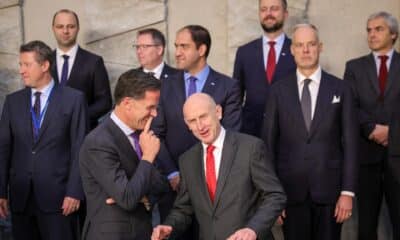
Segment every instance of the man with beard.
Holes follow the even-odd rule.
[[[111,106],[112,102],[108,76],[104,63],[102,58],[81,48],[76,42],[79,29],[79,20],[76,13],[67,9],[63,9],[56,12],[53,18],[52,27],[58,45],[56,49],[53,53],[53,63],[51,73],[56,83],[74,88],[82,91],[85,95],[88,103],[90,126],[91,130],[97,126],[98,119],[106,113],[111,110]]]
[[[243,107],[242,123],[241,131],[255,136],[259,136],[261,129],[263,116],[267,94],[271,84],[279,80],[296,69],[292,54],[290,52],[291,40],[284,34],[283,29],[284,22],[288,15],[286,0],[259,0],[259,17],[261,25],[264,31],[264,35],[262,37],[252,41],[238,48],[235,61],[233,77],[240,81],[241,87],[242,98],[244,102]]]

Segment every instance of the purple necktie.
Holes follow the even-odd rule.
[[[191,76],[187,79],[189,80],[189,84],[188,88],[187,97],[188,97],[197,92],[196,85],[197,78],[192,76]]]
[[[139,142],[139,137],[140,133],[138,132],[134,132],[130,134],[130,136],[133,140],[134,145],[134,149],[139,159],[142,159],[142,153]]]
[[[68,69],[69,67],[68,62],[69,56],[67,55],[62,55],[62,56],[64,59],[64,61],[61,74],[61,79],[60,83],[61,85],[65,85],[67,81],[68,77]]]

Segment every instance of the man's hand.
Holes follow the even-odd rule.
[[[65,197],[63,203],[62,207],[61,208],[63,209],[63,213],[61,213],[65,216],[67,216],[74,212],[78,210],[80,206],[80,200],[73,198],[69,197]]]
[[[180,179],[180,177],[178,173],[177,175],[173,177],[170,179],[169,180],[170,185],[171,187],[174,191],[178,191],[179,187]]]
[[[335,212],[334,217],[336,218],[336,222],[338,223],[342,223],[351,217],[352,213],[353,203],[353,197],[345,195],[341,195],[338,200],[336,204]]]
[[[159,225],[154,228],[152,233],[151,240],[160,240],[167,239],[173,230],[171,226],[165,225]]]
[[[160,147],[160,140],[155,136],[153,131],[150,128],[153,117],[149,117],[143,130],[139,138],[139,143],[143,154],[142,155],[142,159],[151,162],[149,163],[153,163],[159,151]]]
[[[1,218],[5,219],[8,215],[8,200],[3,198],[0,198],[0,218]]]
[[[227,240],[255,240],[257,239],[257,235],[256,235],[255,231],[249,228],[242,228],[237,231],[229,237],[228,238]]]
[[[280,216],[277,218],[276,223],[278,226],[282,226],[284,224],[284,220],[286,217],[286,215],[285,210],[283,210]]]
[[[375,142],[384,146],[387,146],[388,142],[388,137],[389,127],[386,125],[376,124],[374,129],[369,136],[369,139],[375,141]]]

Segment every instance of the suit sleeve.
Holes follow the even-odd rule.
[[[113,148],[101,143],[95,139],[91,138],[92,139],[86,139],[80,153],[80,167],[83,176],[89,175],[92,179],[93,177],[97,183],[110,198],[113,198],[120,207],[126,210],[134,210],[142,197],[149,193],[151,186],[151,180],[153,168],[153,165],[146,161],[140,160],[135,172],[129,180],[126,174],[125,170],[121,168],[119,157]]]
[[[187,228],[191,224],[192,220],[192,216],[194,213],[191,202],[187,186],[188,184],[186,180],[185,174],[183,170],[181,173],[181,178],[179,190],[173,207],[163,224],[166,225],[172,226],[173,231],[170,237],[174,240],[174,237],[180,236]]]
[[[243,66],[242,60],[243,58],[242,53],[242,49],[240,46],[237,50],[235,58],[233,74],[233,78],[238,80],[239,81],[240,93],[240,101],[242,104],[244,96],[245,92]]]
[[[261,141],[257,141],[254,147],[250,161],[250,168],[251,176],[254,186],[260,191],[260,204],[254,215],[250,219],[247,224],[247,227],[252,228],[257,234],[257,236],[262,236],[265,231],[271,229],[277,218],[281,213],[285,206],[286,202],[286,197],[283,189],[275,173],[275,169],[271,160],[267,155],[265,146]]]
[[[8,186],[10,158],[10,151],[12,147],[12,137],[10,121],[9,116],[9,107],[8,98],[6,98],[3,108],[0,123],[0,198],[8,198]]]
[[[239,82],[237,80],[233,79],[227,79],[227,81],[233,81],[233,83],[228,91],[227,94],[223,108],[222,124],[225,128],[233,130],[239,131],[241,127],[241,109],[240,90]]]
[[[112,100],[111,96],[110,85],[108,75],[102,58],[98,57],[96,60],[93,75],[94,100],[89,106],[89,113],[90,121],[93,122],[97,121],[99,118],[111,110]]]
[[[343,169],[342,182],[342,191],[350,191],[355,193],[357,188],[358,176],[358,156],[357,158],[358,150],[358,143],[359,131],[354,99],[348,82],[343,82],[343,91],[342,120],[342,139],[344,151]]]
[[[153,119],[151,127],[155,133],[160,139],[160,150],[157,156],[156,163],[161,170],[163,174],[168,175],[174,172],[179,171],[166,145],[165,141],[167,129],[167,125],[163,106],[164,102],[163,96],[161,96],[160,103],[157,112],[157,116]],[[162,86],[161,92],[163,93],[166,92]]]
[[[366,111],[361,108],[360,97],[358,91],[356,75],[354,71],[355,66],[351,62],[347,62],[346,64],[344,76],[344,80],[348,82],[351,88],[353,96],[354,97],[356,110],[358,114],[358,119],[360,124],[362,136],[367,139],[373,130],[374,130],[376,123],[373,116]]]
[[[71,120],[70,127],[71,154],[70,152],[71,159],[71,163],[69,175],[66,192],[66,196],[67,196],[82,200],[84,199],[84,194],[80,175],[79,170],[79,151],[88,130],[87,105],[82,93],[75,98],[74,107]]]

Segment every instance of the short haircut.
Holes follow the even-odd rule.
[[[20,46],[20,53],[30,52],[34,52],[35,54],[35,60],[40,64],[44,62],[48,61],[51,66],[52,62],[52,55],[53,53],[50,47],[43,42],[41,41],[32,41],[27,43]]]
[[[206,45],[206,51],[205,55],[207,59],[208,56],[210,51],[211,45],[211,38],[210,34],[208,30],[202,26],[198,25],[187,25],[179,30],[178,32],[183,32],[181,31],[187,30],[190,32],[192,40],[194,41],[197,49],[202,45]]]
[[[297,29],[302,28],[308,28],[312,29],[315,33],[318,41],[319,41],[319,33],[318,28],[314,25],[310,23],[298,23],[300,24],[296,24],[293,28],[293,32],[292,32],[294,36],[294,32],[295,33]]]
[[[67,9],[62,9],[58,11],[53,15],[52,24],[54,26],[56,16],[60,13],[64,13],[71,14],[75,17],[78,29],[79,27],[79,20],[78,16],[74,11]]]
[[[130,97],[137,100],[144,98],[146,91],[155,91],[160,90],[161,86],[161,82],[156,78],[152,75],[148,73],[144,73],[143,71],[137,69],[133,69],[124,73],[119,77],[114,93],[114,98],[117,105],[126,97]]]
[[[148,34],[151,35],[153,40],[154,44],[159,45],[160,45],[164,48],[166,44],[165,38],[163,33],[157,29],[153,28],[145,28],[147,29],[140,30],[138,31],[137,36]]]
[[[288,7],[287,2],[286,0],[285,0],[281,0],[282,6],[284,10],[287,10],[287,5]],[[259,0],[259,4],[261,1],[262,0]]]
[[[398,37],[399,33],[399,25],[397,20],[394,16],[389,13],[384,11],[380,11],[372,14],[368,17],[367,23],[371,20],[379,18],[383,18],[387,25],[388,25],[390,33],[396,35],[395,39],[393,40],[393,44],[395,43]]]

